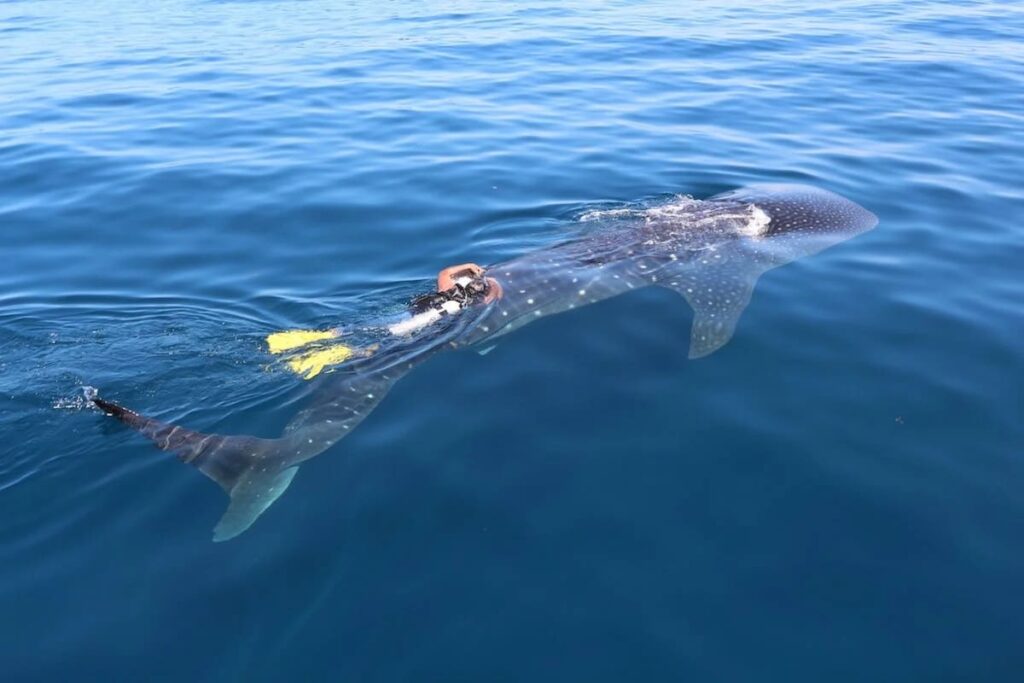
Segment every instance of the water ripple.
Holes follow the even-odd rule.
[[[1012,678],[1023,647],[1019,591],[1023,471],[1020,387],[1024,306],[1021,290],[1024,137],[1024,11],[1013,3],[850,0],[815,6],[797,2],[621,3],[353,3],[171,0],[155,3],[0,2],[0,123],[0,221],[5,229],[0,285],[0,657],[11,680],[124,679],[124,652],[169,679],[468,679],[562,679],[765,678]],[[224,501],[215,486],[84,405],[83,384],[154,415],[206,430],[274,436],[313,390],[272,363],[261,339],[272,330],[330,325],[400,304],[450,262],[495,262],[564,239],[581,213],[682,193],[698,198],[761,181],[817,184],[852,198],[881,217],[875,232],[763,276],[731,344],[702,362],[685,361],[690,312],[675,293],[652,289],[537,323],[482,357],[467,352],[436,357],[401,383],[357,432],[298,474],[288,495],[244,538],[215,546],[206,539]]]

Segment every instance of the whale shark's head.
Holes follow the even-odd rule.
[[[750,186],[715,196],[711,201],[742,201],[752,205],[759,224],[757,239],[769,243],[762,246],[773,251],[780,250],[790,259],[812,254],[873,229],[879,221],[874,214],[855,203],[837,194],[819,188],[803,185],[766,184]]]
[[[705,202],[725,214],[736,216],[738,207],[742,207],[744,224],[733,241],[715,245],[713,257],[702,254],[686,263],[669,280],[657,283],[679,292],[690,304],[694,311],[690,348],[690,358],[706,356],[725,345],[732,336],[740,316],[749,302],[758,278],[767,270],[815,253],[872,229],[877,224],[877,217],[858,205],[829,191],[801,185],[754,185],[714,196]]]

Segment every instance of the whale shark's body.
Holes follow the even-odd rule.
[[[162,423],[97,397],[92,400],[102,409],[150,437],[159,448],[173,452],[222,486],[230,497],[229,507],[214,530],[214,541],[227,540],[245,531],[289,486],[299,464],[327,450],[358,425],[403,375],[437,352],[448,348],[483,347],[494,339],[539,318],[589,304],[652,284],[681,293],[694,310],[689,357],[705,357],[728,342],[762,272],[824,249],[875,227],[876,217],[853,202],[825,190],[799,185],[759,185],[736,190],[702,200],[675,197],[665,202],[588,212],[580,217],[584,230],[574,239],[487,268],[487,275],[499,283],[503,295],[493,302],[470,307],[433,328],[393,342],[371,356],[353,361],[323,378],[310,405],[293,418],[279,438],[209,435]]]

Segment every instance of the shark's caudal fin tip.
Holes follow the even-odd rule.
[[[97,408],[107,415],[123,419],[133,412],[113,402],[100,398],[98,390],[94,387],[85,385],[82,389],[82,393],[85,399],[90,402]]]
[[[118,405],[95,396],[89,397],[93,404],[108,415],[114,416],[118,416],[124,413],[125,409]]]
[[[100,398],[98,389],[94,387],[86,385],[79,388],[85,400],[109,415],[113,415],[120,407],[115,404]]]

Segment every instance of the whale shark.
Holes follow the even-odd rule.
[[[319,378],[308,405],[292,418],[278,438],[208,434],[156,420],[95,395],[89,396],[97,407],[136,430],[216,482],[229,496],[229,506],[213,530],[213,541],[226,541],[246,531],[288,488],[301,464],[331,448],[360,424],[403,376],[440,351],[469,348],[487,351],[495,340],[535,320],[648,287],[663,287],[678,293],[694,309],[688,356],[695,359],[711,354],[728,343],[761,275],[774,268],[821,251],[874,228],[878,218],[863,207],[835,193],[808,185],[762,185],[747,186],[700,200],[682,196],[613,207],[594,208],[576,215],[577,233],[554,245],[485,267],[486,275],[500,288],[501,296],[466,309],[418,332],[397,337],[372,354],[356,358]]]

